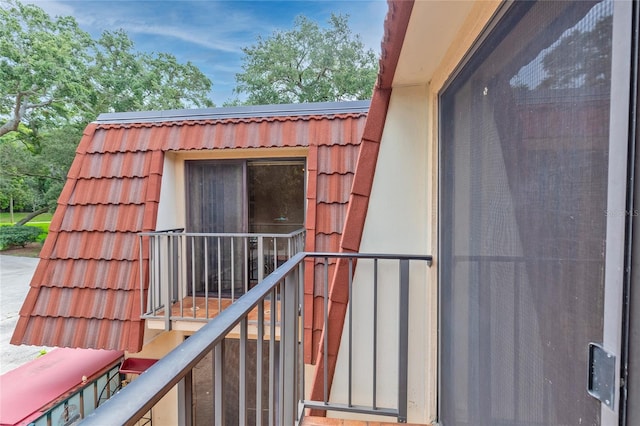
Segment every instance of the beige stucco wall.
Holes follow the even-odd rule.
[[[387,120],[382,139],[360,251],[365,253],[429,254],[431,234],[429,228],[431,190],[428,148],[428,87],[424,85],[399,88],[393,91]],[[411,367],[408,386],[409,421],[423,423],[433,418],[434,408],[424,403],[434,386],[434,353],[429,349],[435,347],[435,303],[430,302],[436,295],[432,279],[428,279],[428,269],[425,262],[415,262],[411,269],[409,320],[409,363]],[[383,347],[378,352],[378,405],[385,407],[395,407],[397,403],[397,357],[398,325],[397,264],[381,263],[379,272],[380,290],[379,299],[378,338]],[[353,304],[354,323],[359,325],[353,336],[354,356],[354,404],[369,404],[372,386],[372,331],[362,324],[372,324],[372,265],[360,261],[354,278],[353,300],[362,302]],[[344,330],[331,395],[333,401],[345,403],[347,388],[347,341],[348,331]]]
[[[360,251],[367,252],[430,254],[434,256],[433,266],[426,271],[413,268],[410,295],[408,422],[433,423],[437,418],[437,270],[438,260],[437,227],[438,197],[437,187],[438,165],[438,95],[444,86],[500,5],[499,0],[472,2],[416,2],[395,77],[393,90],[385,125]],[[380,334],[379,340],[388,342],[379,357],[378,395],[384,405],[395,406],[397,359],[392,353],[397,337],[397,296],[383,293],[380,300],[384,300]],[[360,387],[354,387],[354,403],[371,395],[371,336],[359,329],[354,338],[356,375],[354,381],[362,380]],[[345,326],[331,394],[335,402],[346,402],[348,354],[346,325]],[[359,263],[354,280],[354,287],[370,287],[369,271]],[[366,324],[370,323],[371,308],[358,310],[354,306],[354,315]],[[372,300],[370,291],[354,290],[353,300]],[[438,30],[440,24],[446,24],[447,31]],[[346,417],[344,413],[336,413],[335,417]],[[423,25],[433,20],[435,25]],[[394,270],[387,272],[392,275],[398,273]]]
[[[170,152],[165,153],[159,205],[156,226],[156,230],[163,230],[185,227],[184,170],[184,162],[176,153]]]

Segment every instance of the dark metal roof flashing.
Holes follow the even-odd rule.
[[[123,123],[143,123],[223,119],[240,118],[281,117],[315,115],[323,115],[353,113],[365,113],[369,111],[370,101],[364,101],[332,102],[312,103],[284,104],[216,108],[134,112],[106,113],[100,114],[94,122],[100,124]]]

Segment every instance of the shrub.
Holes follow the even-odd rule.
[[[29,243],[37,241],[38,237],[42,232],[41,228],[33,226],[2,226],[0,229],[0,249],[6,249],[10,247],[19,246],[24,247]]]

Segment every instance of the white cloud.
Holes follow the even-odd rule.
[[[245,42],[235,38],[223,38],[211,33],[207,34],[202,34],[195,30],[182,27],[172,27],[148,25],[142,26],[129,25],[123,28],[123,29],[130,34],[136,33],[140,34],[155,35],[174,38],[180,40],[213,50],[235,53],[239,53]]]
[[[74,9],[69,5],[58,1],[44,0],[22,0],[22,3],[28,4],[32,4],[36,5],[42,9],[48,14],[52,17],[61,16],[74,16]]]

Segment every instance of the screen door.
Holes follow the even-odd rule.
[[[608,407],[588,393],[589,343],[597,343],[617,355],[621,298],[617,299],[620,286],[624,219],[627,139],[624,126],[613,125],[628,114],[628,102],[615,91],[624,87],[629,51],[621,55],[616,51],[627,42],[617,43],[616,29],[625,18],[612,2],[515,2],[502,15],[466,63],[441,94],[440,281],[440,420],[443,425],[601,425],[618,416],[615,400]],[[614,65],[621,57],[623,66]]]

